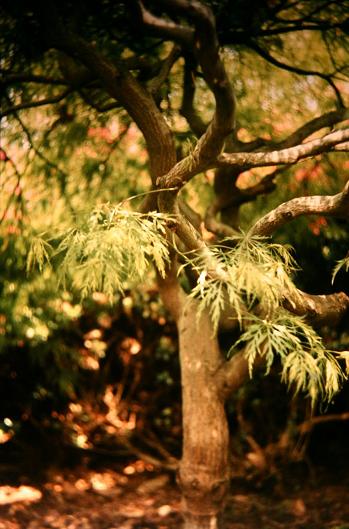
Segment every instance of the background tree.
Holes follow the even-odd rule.
[[[255,367],[269,371],[273,362],[280,362],[282,378],[297,391],[305,391],[314,404],[318,397],[330,400],[338,389],[342,375],[338,363],[313,328],[341,325],[348,318],[349,300],[347,292],[305,293],[291,281],[296,266],[286,246],[285,230],[278,245],[265,240],[296,218],[315,214],[314,236],[328,217],[338,219],[344,225],[342,239],[347,240],[346,224],[349,217],[349,184],[345,182],[344,152],[348,149],[349,129],[339,125],[347,119],[348,2],[259,2],[247,11],[245,3],[166,0],[143,3],[6,2],[2,16],[2,114],[6,138],[1,154],[11,174],[4,184],[10,194],[1,219],[7,222],[14,201],[23,206],[21,214],[30,217],[22,186],[27,182],[40,182],[43,171],[52,184],[50,200],[57,199],[46,230],[32,218],[30,251],[24,250],[29,268],[35,260],[42,269],[49,258],[57,266],[63,282],[69,280],[85,295],[100,290],[111,296],[145,277],[148,262],[154,263],[162,299],[177,324],[181,370],[183,413],[183,451],[179,469],[186,529],[217,527],[229,487],[229,437],[225,409],[226,399],[246,382]],[[143,137],[148,158],[149,186],[139,209],[130,209],[127,167],[117,167],[117,149],[132,127],[135,122]],[[86,131],[92,136],[102,133],[90,127],[91,123],[114,125],[115,132],[91,161],[86,154]],[[271,194],[292,165],[305,160],[306,166],[289,174],[297,196],[281,204]],[[334,178],[327,182],[331,195],[311,195],[305,185],[331,169]],[[221,346],[218,334],[222,330],[232,333],[229,347]],[[207,178],[196,191],[191,180],[199,174]],[[255,207],[258,197],[270,194],[270,204]],[[293,94],[292,103],[284,103],[284,84]],[[139,176],[144,182],[142,151],[138,151]],[[344,248],[337,269],[349,267]],[[51,207],[40,199],[41,213]],[[42,120],[41,106],[49,109]],[[135,193],[139,193],[139,181],[134,181]],[[83,202],[93,211],[81,211]]]

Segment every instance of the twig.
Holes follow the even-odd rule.
[[[0,119],[10,114],[14,114],[23,109],[35,108],[38,107],[57,103],[61,101],[66,98],[69,94],[73,92],[73,88],[69,88],[64,91],[58,95],[50,98],[45,98],[41,100],[22,103],[20,104],[11,106],[4,110],[0,114]]]
[[[330,422],[341,421],[345,421],[349,420],[349,412],[346,412],[338,414],[331,414],[313,417],[303,422],[296,427],[302,435],[309,432],[313,429],[313,427],[319,424]]]
[[[255,41],[250,41],[249,44],[251,48],[255,51],[263,58],[275,66],[276,66],[287,71],[301,75],[311,76],[315,76],[320,78],[326,81],[332,88],[336,96],[338,103],[339,108],[344,107],[345,105],[339,90],[332,79],[332,74],[327,74],[313,70],[305,70],[305,69],[285,64],[271,55],[265,50],[258,45]]]

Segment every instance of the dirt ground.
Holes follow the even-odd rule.
[[[179,493],[172,475],[147,470],[140,461],[117,470],[105,469],[94,470],[82,468],[71,471],[52,471],[45,483],[35,484],[22,477],[22,483],[8,485],[3,483],[0,487],[0,529],[177,529],[181,526]],[[302,481],[288,490],[287,482],[283,484],[281,492],[267,491],[265,486],[260,488],[237,480],[233,482],[225,517],[227,529],[349,529],[349,476],[344,475],[340,478],[334,473],[330,479],[327,475],[303,486]]]

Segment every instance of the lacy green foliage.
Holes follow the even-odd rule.
[[[193,259],[187,257],[188,261],[199,272],[199,278],[196,285],[190,295],[199,299],[199,312],[207,308],[210,312],[215,330],[217,330],[221,312],[227,304],[232,307],[232,318],[237,318],[241,324],[243,315],[242,307],[246,306],[249,310],[255,303],[259,303],[264,313],[273,314],[280,305],[282,298],[288,294],[296,295],[296,289],[291,279],[291,275],[296,268],[295,262],[287,247],[276,244],[267,244],[262,238],[246,236],[237,241],[233,248],[225,246],[219,246],[212,248],[210,255],[203,256]],[[209,271],[215,269],[214,273]]]
[[[26,267],[28,272],[32,270],[36,263],[41,273],[42,272],[45,264],[50,264],[50,255],[52,252],[52,246],[40,236],[34,236],[30,241],[30,246],[29,251],[27,256],[27,260]]]
[[[337,361],[326,350],[321,338],[302,318],[288,312],[282,308],[282,300],[289,296],[297,296],[297,290],[291,278],[296,265],[287,247],[275,244],[268,244],[263,239],[250,237],[246,235],[233,248],[225,247],[215,247],[210,254],[190,261],[199,274],[197,283],[190,295],[199,300],[199,312],[208,309],[216,332],[221,314],[226,306],[231,307],[232,315],[245,330],[228,352],[228,358],[242,347],[249,364],[250,376],[257,356],[265,358],[267,375],[276,357],[280,358],[282,365],[282,380],[297,392],[306,392],[313,404],[320,395],[328,402],[339,389],[343,375]],[[264,318],[253,315],[252,311],[258,303],[258,314],[263,314]]]
[[[344,360],[345,364],[345,367],[346,373],[349,377],[349,351],[340,351],[336,352],[336,354],[339,359]]]
[[[71,279],[74,287],[80,290],[83,297],[94,291],[101,291],[111,297],[117,290],[123,292],[125,282],[131,283],[143,281],[150,262],[154,264],[161,275],[165,276],[165,268],[169,258],[168,249],[165,234],[166,224],[169,217],[156,212],[143,214],[124,209],[119,205],[115,207],[103,205],[94,210],[80,227],[71,228],[64,236],[55,253],[63,256],[58,272],[60,279],[64,284],[67,278]]]
[[[333,271],[332,278],[332,283],[333,283],[337,274],[340,270],[344,268],[347,273],[349,270],[349,253],[346,257],[338,261]]]
[[[337,361],[326,349],[320,337],[302,318],[281,309],[272,319],[263,319],[253,316],[246,330],[230,349],[229,356],[243,346],[244,354],[248,361],[250,374],[252,376],[253,365],[257,356],[264,357],[266,364],[266,374],[268,373],[276,357],[280,357],[282,368],[282,380],[297,393],[301,391],[306,393],[314,405],[320,394],[324,400],[330,401],[335,393],[339,390],[343,374]]]

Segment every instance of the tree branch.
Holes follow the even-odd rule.
[[[346,142],[349,138],[349,128],[346,128],[337,130],[326,135],[321,138],[317,139],[292,147],[285,149],[277,150],[269,152],[237,153],[223,153],[217,157],[218,165],[223,166],[232,165],[241,166],[247,168],[287,164],[293,164],[302,159],[335,149],[337,145]]]
[[[116,101],[115,100],[108,103],[103,104],[95,100],[83,89],[81,89],[80,91],[79,89],[79,94],[84,101],[89,105],[100,113],[104,113],[117,108],[121,108],[121,104]]]
[[[305,317],[312,325],[319,325],[323,324],[336,325],[349,313],[349,297],[344,293],[339,293],[327,295],[309,295],[299,290],[297,300],[293,301],[285,300],[285,307],[292,312]],[[235,392],[250,378],[248,362],[244,354],[244,349],[237,353],[229,360],[223,363],[217,373],[217,383],[224,398],[228,398],[230,394]],[[265,358],[260,355],[256,357],[253,365],[254,369],[261,369],[265,364]]]
[[[279,141],[270,140],[262,138],[258,138],[249,142],[243,142],[234,137],[233,149],[226,148],[226,153],[240,152],[251,152],[260,149],[274,148],[277,149],[283,149],[295,146],[305,140],[309,136],[326,127],[332,127],[336,124],[346,120],[349,118],[349,109],[345,107],[329,112],[315,118],[304,124],[284,139]]]
[[[2,213],[0,219],[0,225],[4,221],[7,216],[10,207],[13,200],[15,196],[16,189],[18,189],[20,185],[22,176],[17,167],[14,161],[8,155],[4,149],[0,147],[0,152],[2,153],[3,157],[1,160],[4,162],[9,162],[12,167],[17,178],[14,186],[12,192],[11,192],[6,205],[3,212]]]
[[[300,24],[295,24],[291,21],[293,25],[271,29],[265,29],[253,34],[254,36],[261,37],[265,37],[299,31],[328,31],[335,28],[344,29],[347,27],[349,20],[346,19],[340,22],[330,24],[320,23],[306,24],[298,23]]]
[[[206,131],[197,143],[192,153],[179,163],[166,175],[156,183],[162,188],[176,188],[176,192],[161,194],[159,198],[160,210],[173,211],[175,198],[180,188],[193,176],[210,165],[222,149],[227,136],[233,129],[235,125],[235,101],[234,94],[223,63],[220,56],[214,18],[210,8],[196,1],[182,0],[167,0],[163,3],[170,9],[191,19],[195,26],[195,40],[194,51],[197,60],[202,70],[204,79],[215,97],[216,107],[214,116]]]
[[[238,177],[245,168],[241,167],[237,169],[233,166],[225,166],[217,169],[215,173],[215,184],[214,186],[217,196],[214,207],[209,210],[206,219],[208,229],[216,233],[226,234],[232,229],[224,224],[218,222],[214,219],[214,215],[219,211],[224,210],[228,216],[225,222],[230,218],[237,220],[238,216],[238,208],[243,204],[254,200],[258,195],[272,192],[276,187],[274,180],[279,173],[285,170],[286,166],[278,168],[263,178],[255,185],[245,189],[238,188],[235,183]],[[342,109],[332,111],[317,117],[303,125],[282,141],[277,142],[258,140],[247,145],[235,139],[232,141],[228,140],[226,143],[226,153],[235,153],[239,150],[245,150],[245,152],[261,147],[265,148],[269,145],[275,148],[281,149],[292,147],[302,142],[305,138],[324,127],[329,127],[349,117],[349,109]],[[333,150],[345,150],[349,147],[348,143],[342,143],[337,146],[333,146]]]
[[[150,160],[150,167],[153,180],[168,172],[176,160],[176,155],[173,137],[164,117],[155,104],[154,100],[133,76],[127,72],[121,72],[119,68],[105,56],[100,53],[95,47],[76,34],[69,31],[61,23],[57,10],[52,2],[41,2],[40,7],[40,13],[43,18],[43,28],[45,28],[47,40],[50,45],[77,59],[89,69],[102,83],[107,92],[121,103],[143,133],[148,149]]]
[[[0,112],[0,119],[6,116],[17,112],[23,109],[35,108],[38,107],[51,104],[55,104],[61,101],[66,98],[69,94],[73,92],[73,88],[69,88],[57,95],[50,98],[45,98],[41,100],[27,102],[12,106],[9,107]]]
[[[331,111],[327,113],[317,117],[303,125],[285,139],[277,143],[276,146],[283,149],[291,147],[301,143],[305,139],[314,133],[325,127],[331,127],[335,124],[345,120],[349,118],[349,109],[344,107],[334,111]]]
[[[207,124],[205,124],[199,115],[195,112],[194,105],[195,86],[193,68],[193,59],[186,55],[185,60],[183,82],[183,92],[182,103],[180,111],[181,113],[186,119],[191,129],[198,138],[203,135],[207,128]]]
[[[317,416],[304,421],[297,426],[297,430],[302,434],[306,434],[310,432],[313,428],[315,426],[319,424],[336,421],[345,421],[349,420],[349,412],[343,412],[345,413],[332,414]]]
[[[186,27],[153,15],[146,9],[140,0],[138,3],[138,13],[141,23],[147,28],[155,34],[174,41],[184,46],[189,48],[193,45],[194,37],[194,29]]]
[[[248,360],[245,357],[243,349],[234,355],[231,359],[223,362],[217,373],[217,385],[218,385],[220,394],[226,399],[233,393],[234,393],[245,384],[250,377],[249,366]],[[265,365],[265,359],[260,355],[255,358],[253,369],[259,369]]]
[[[14,84],[21,83],[36,83],[40,84],[61,85],[65,86],[69,84],[65,79],[58,79],[48,76],[30,74],[13,73],[5,71],[7,70],[0,69],[1,83],[2,85],[7,86]]]
[[[236,236],[239,232],[229,225],[225,223],[218,221],[216,217],[217,209],[214,204],[208,208],[205,215],[205,226],[207,230],[219,236],[228,238]]]
[[[176,45],[174,45],[166,58],[162,61],[160,69],[158,75],[150,80],[147,87],[150,93],[154,96],[155,100],[157,99],[158,93],[162,85],[167,79],[171,69],[174,64],[180,56],[180,48]]]
[[[282,204],[258,220],[254,226],[250,230],[251,235],[265,236],[269,236],[276,230],[285,224],[302,215],[308,215],[312,214],[319,215],[326,215],[349,220],[349,180],[341,193],[331,196],[311,196],[295,198],[288,201]]]
[[[20,117],[17,112],[14,112],[14,116],[20,125],[24,133],[31,148],[38,157],[42,160],[50,167],[56,171],[60,176],[59,181],[62,188],[63,188],[68,180],[68,174],[63,170],[56,164],[50,160],[41,152],[40,148],[36,147],[33,141],[31,132],[29,130]],[[66,198],[68,206],[73,211],[69,197],[67,196]],[[27,172],[28,164],[24,171]]]
[[[258,54],[267,61],[277,67],[285,70],[299,75],[314,76],[318,77],[326,81],[333,89],[337,99],[339,107],[343,107],[345,106],[341,95],[339,90],[332,79],[332,74],[327,74],[313,70],[305,70],[305,69],[285,64],[271,55],[265,50],[258,45],[255,41],[250,41],[249,46]]]
[[[289,297],[285,299],[283,304],[286,309],[295,314],[306,317],[307,320],[313,325],[319,326],[323,324],[337,326],[344,317],[349,313],[349,296],[342,292],[324,295],[314,295],[308,294],[300,290],[297,290],[297,294],[292,299]]]

